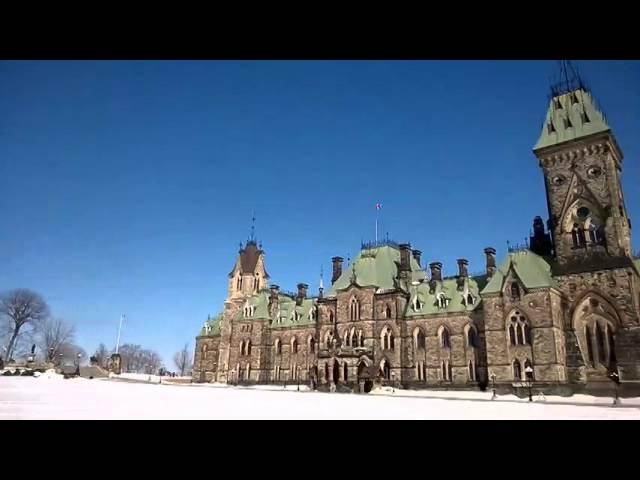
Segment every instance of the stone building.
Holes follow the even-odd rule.
[[[544,176],[549,220],[533,219],[533,233],[526,248],[511,248],[498,266],[495,248],[485,248],[486,264],[483,275],[470,276],[466,259],[458,259],[458,275],[448,278],[442,276],[442,264],[434,261],[424,268],[419,249],[387,241],[364,245],[351,264],[343,268],[343,258],[334,257],[331,284],[325,292],[322,283],[317,296],[309,296],[307,284],[299,283],[295,293],[283,292],[269,281],[263,251],[252,236],[242,248],[228,279],[228,294],[222,313],[207,320],[196,342],[193,377],[197,382],[310,383],[321,389],[367,391],[375,380],[411,388],[476,388],[494,384],[501,387],[532,383],[539,389],[574,391],[610,389],[613,379],[629,392],[640,379],[640,260],[633,258],[628,218],[620,179],[623,156],[615,138],[588,90],[579,82],[554,90],[540,137],[533,150]]]

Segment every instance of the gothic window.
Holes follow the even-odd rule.
[[[350,338],[348,330],[345,330],[343,334],[343,338],[342,342],[344,346],[350,346]]]
[[[350,346],[356,347],[357,345],[358,347],[355,328],[352,328],[350,332],[349,341]]]
[[[329,319],[330,323],[334,323],[334,316],[333,311],[330,311],[329,315]]]
[[[296,337],[293,337],[292,341],[291,342],[291,352],[295,354],[296,353],[298,353],[298,343]]]
[[[385,310],[386,318],[389,319],[392,317],[392,311],[390,305],[387,304]]]
[[[449,330],[445,327],[441,327],[440,336],[440,343],[442,348],[445,349],[449,349],[451,348],[450,341],[450,335]]]
[[[350,319],[351,321],[355,321],[360,319],[360,307],[359,303],[355,298],[351,298],[350,303]]]
[[[415,304],[415,310],[418,311],[422,309],[422,305],[419,299],[416,299]]]
[[[207,358],[207,353],[208,347],[205,343],[205,345],[203,345],[201,350],[202,354],[202,358],[205,359]]]
[[[511,345],[531,345],[531,333],[529,324],[525,316],[516,310],[510,317],[508,329],[509,337]]]
[[[280,380],[280,371],[281,367],[280,366],[276,366],[275,369],[275,378],[276,380]]]
[[[243,339],[240,343],[240,355],[243,356],[245,355],[245,350],[244,341]]]
[[[276,355],[281,355],[282,353],[282,349],[281,340],[278,338],[276,338],[275,343],[275,347]]]
[[[420,362],[417,362],[415,367],[416,373],[416,377],[418,381],[426,381],[426,367],[424,362],[422,361],[418,361]]]
[[[474,299],[472,295],[470,294],[468,294],[467,297],[466,302],[467,300],[467,305],[473,305],[474,303]]]
[[[596,361],[595,360],[591,343],[592,334],[589,325],[585,325],[585,334],[587,350],[587,361],[592,364]]]
[[[343,366],[343,379],[346,383],[348,380],[348,366],[346,362],[345,362]]]
[[[311,335],[308,340],[308,349],[310,353],[315,353],[315,341],[313,337]]]
[[[327,331],[324,338],[325,348],[330,348],[332,343],[333,337],[333,332],[331,331]]]
[[[245,351],[246,355],[250,356],[251,354],[251,342],[252,341],[248,340],[245,347]]]
[[[420,328],[416,328],[414,332],[414,344],[416,349],[425,349],[426,347],[426,338],[424,333],[422,329]]]
[[[357,335],[357,346],[362,347],[364,347],[364,335],[362,330],[358,330]]]
[[[440,292],[437,296],[436,300],[438,308],[442,309],[447,308],[447,307],[449,303],[449,299],[443,294],[445,293]]]
[[[381,338],[384,351],[385,350],[394,350],[394,336],[392,330],[389,326],[385,326],[382,331]]]
[[[516,359],[513,363],[513,370],[514,380],[519,381],[521,381],[522,377],[521,372],[521,366],[520,362]]]

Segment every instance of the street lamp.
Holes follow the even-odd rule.
[[[54,347],[50,347],[49,350],[49,357],[48,357],[50,362],[53,362],[54,360]]]
[[[59,353],[59,367],[62,367],[63,355],[62,353]]]
[[[620,382],[619,378],[619,374],[614,370],[612,370],[609,374],[608,376],[613,383],[614,385],[614,397],[613,404],[614,406],[618,404],[619,404],[618,390],[618,386]]]
[[[495,384],[496,375],[492,372],[490,376],[492,383],[492,395],[491,400],[495,400],[497,397],[496,389]]]
[[[391,372],[392,388],[392,393],[395,393],[395,372]]]
[[[532,402],[532,388],[533,370],[531,366],[527,365],[524,370],[526,375],[528,388],[529,390],[529,402]]]

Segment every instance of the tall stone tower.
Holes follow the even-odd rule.
[[[553,88],[542,132],[534,150],[544,174],[553,254],[552,273],[563,296],[562,305],[564,321],[567,375],[570,383],[605,384],[610,377],[636,381],[640,376],[638,346],[640,342],[640,277],[632,256],[630,232],[631,224],[626,211],[621,181],[623,155],[603,114],[597,107],[593,97],[568,62],[563,62],[560,82]]]
[[[241,246],[238,257],[232,271],[229,273],[228,295],[227,299],[238,299],[245,298],[254,294],[262,289],[267,288],[269,276],[265,269],[264,258],[264,251],[258,247],[258,245],[254,239],[249,239],[244,246]]]
[[[614,136],[603,115],[596,106],[593,97],[574,73],[571,79],[565,71],[565,81],[553,90],[542,132],[534,150],[544,173],[554,253],[562,271],[573,272],[591,268],[591,264],[597,263],[601,267],[627,265],[631,256],[630,230],[631,226],[626,212],[620,179],[623,156]]]

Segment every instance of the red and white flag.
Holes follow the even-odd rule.
[[[376,210],[380,210],[381,208],[381,204],[382,203],[378,202],[376,204]]]

